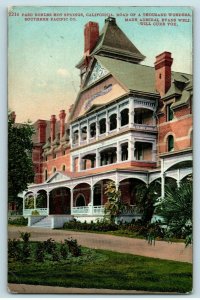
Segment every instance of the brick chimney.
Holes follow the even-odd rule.
[[[45,143],[46,141],[46,130],[47,124],[45,120],[38,120],[38,142],[41,143]]]
[[[171,53],[166,51],[156,56],[156,61],[154,65],[155,65],[155,71],[156,91],[160,93],[161,97],[164,96],[169,89],[171,85],[171,67],[173,60],[172,56],[171,58]]]
[[[62,138],[65,132],[65,119],[66,115],[65,110],[61,110],[59,115],[60,121],[60,138]]]
[[[94,22],[89,22],[85,25],[84,32],[84,56],[88,56],[91,53],[95,46],[99,37],[99,27],[98,23]]]
[[[51,143],[54,141],[55,137],[55,131],[56,117],[55,115],[51,115],[50,124],[50,131],[51,139]]]

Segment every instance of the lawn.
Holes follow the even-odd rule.
[[[82,248],[82,255],[78,257],[73,257],[63,260],[58,261],[46,260],[43,262],[36,262],[33,258],[26,262],[13,261],[9,262],[8,269],[8,279],[9,283],[17,283],[36,284],[54,286],[70,287],[89,288],[97,288],[135,290],[182,293],[191,292],[192,288],[192,265],[188,263],[179,262],[150,258],[128,254],[124,254],[103,250],[95,250]]]

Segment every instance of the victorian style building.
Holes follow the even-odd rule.
[[[163,52],[155,57],[155,68],[141,64],[145,57],[133,44],[125,34],[118,26],[115,19],[110,17],[105,20],[105,24],[100,34],[98,23],[90,22],[85,25],[84,32],[84,53],[82,58],[76,66],[80,71],[81,86],[75,102],[71,108],[67,120],[65,110],[61,110],[58,118],[52,114],[50,121],[38,120],[34,125],[37,129],[37,133],[34,138],[33,160],[35,168],[35,183],[29,186],[28,191],[24,191],[23,214],[29,217],[29,225],[59,227],[70,217],[74,217],[80,220],[94,220],[103,216],[106,199],[105,190],[106,183],[110,180],[114,181],[117,188],[121,190],[121,200],[128,203],[133,207],[132,214],[126,217],[130,219],[140,217],[134,212],[135,202],[135,187],[139,184],[150,185],[157,179],[161,184],[161,195],[164,197],[165,183],[170,180],[179,185],[192,171],[192,75],[172,71],[173,59],[170,52]]]

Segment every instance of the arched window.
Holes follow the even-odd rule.
[[[56,167],[53,168],[53,173],[57,172],[56,171]]]
[[[62,167],[62,171],[65,171],[66,167],[64,164]]]
[[[171,134],[169,137],[168,135],[168,152],[170,152],[174,150],[174,138]]]
[[[99,128],[100,134],[102,134],[106,132],[106,119],[104,118],[100,120],[99,123]]]
[[[96,136],[96,123],[92,123],[90,126],[90,136],[91,138]]]
[[[83,195],[78,195],[77,199],[76,200],[76,207],[81,206],[85,206],[86,204],[85,203],[85,199]]]
[[[121,126],[124,126],[128,124],[129,122],[129,109],[125,108],[127,109],[125,109],[121,111]]]
[[[117,128],[117,114],[112,114],[110,117],[110,131],[111,131]]]

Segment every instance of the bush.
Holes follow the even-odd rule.
[[[62,243],[61,241],[60,252],[60,253],[63,259],[66,259],[68,255],[68,247],[66,243]]]
[[[78,244],[76,239],[72,239],[73,238],[69,239],[66,239],[65,242],[67,244],[69,251],[72,255],[73,256],[77,257],[80,256],[81,256],[81,248]]]
[[[51,254],[55,251],[56,247],[55,241],[51,238],[47,239],[49,240],[42,242],[44,243],[44,247],[45,251],[49,254]]]
[[[18,239],[12,239],[14,240],[9,239],[8,242],[8,259],[21,260],[21,255],[20,240]]]
[[[22,238],[22,240],[26,243],[28,243],[30,238],[31,234],[27,232],[20,232],[20,238]]]
[[[27,226],[28,224],[28,219],[23,217],[19,217],[14,219],[10,218],[9,217],[8,224],[12,225],[23,226]]]
[[[95,223],[93,222],[89,223],[85,223],[87,222],[82,223],[78,221],[72,221],[64,223],[63,228],[66,229],[84,230],[91,231],[97,231],[102,232],[111,231],[115,231],[119,229],[119,227],[117,224],[111,223],[108,221],[102,220],[104,221],[98,221]]]
[[[35,258],[37,262],[43,262],[45,257],[45,252],[44,243],[42,242],[37,242],[35,253]]]

